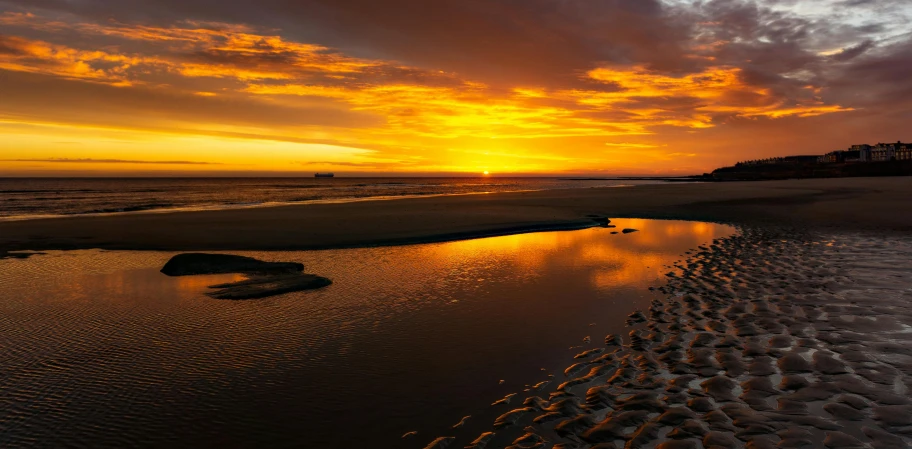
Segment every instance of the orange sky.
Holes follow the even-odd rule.
[[[0,175],[283,174],[329,171],[347,174],[596,174],[607,175],[698,174],[739,160],[777,155],[822,153],[860,142],[893,141],[906,137],[910,105],[896,96],[912,90],[910,34],[893,33],[888,26],[910,12],[902,2],[887,2],[876,10],[859,6],[856,15],[833,15],[818,2],[799,2],[784,9],[769,0],[735,2],[607,1],[595,10],[591,3],[532,1],[522,5],[504,2],[444,1],[434,5],[408,0],[394,0],[383,10],[364,0],[316,1],[305,10],[277,0],[266,0],[253,11],[246,2],[227,2],[217,13],[207,9],[205,0],[163,1],[154,9],[132,0],[108,8],[99,0],[81,2],[0,0]]]

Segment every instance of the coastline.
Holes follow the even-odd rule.
[[[818,179],[778,181],[644,185],[629,190],[610,187],[399,199],[395,201],[368,201],[206,211],[59,218],[0,222],[0,256],[10,251],[83,249],[154,250],[310,250],[426,243],[536,231],[578,229],[599,225],[586,215],[626,218],[680,219],[743,224],[775,224],[828,229],[892,231],[912,231],[912,208],[907,207],[912,190],[912,177],[884,178]]]

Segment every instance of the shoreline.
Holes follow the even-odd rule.
[[[319,199],[300,201],[274,201],[240,204],[232,204],[228,203],[168,208],[147,209],[111,212],[95,212],[64,214],[18,215],[0,216],[0,223],[39,220],[76,218],[85,217],[111,217],[127,215],[168,214],[175,213],[232,211],[238,210],[326,204],[343,204],[374,201],[387,201],[458,196],[481,195],[546,191],[553,190],[570,190],[585,189],[594,187],[568,187],[566,188],[542,189],[526,189],[503,191],[487,191],[456,193],[443,193],[349,197]],[[622,184],[612,186],[596,187],[599,188],[627,188],[636,187],[636,184]]]
[[[261,201],[242,203],[219,203],[192,205],[172,207],[159,207],[112,211],[93,211],[62,214],[0,215],[0,222],[23,221],[88,217],[109,217],[123,215],[162,214],[192,212],[197,212],[267,208],[291,206],[302,206],[320,204],[340,204],[373,201],[389,201],[393,200],[475,195],[482,195],[560,190],[571,190],[591,188],[624,188],[635,187],[643,184],[619,184],[594,187],[590,186],[559,187],[549,188],[505,190],[493,190],[450,193],[423,193],[392,195],[374,195],[334,197],[296,201]],[[626,179],[631,182],[642,181],[673,182],[659,179],[644,178],[640,179]],[[626,181],[623,179],[580,179],[577,181]],[[570,181],[570,179],[558,178],[552,179]]]
[[[912,208],[907,207],[912,193],[912,177],[795,180],[758,182],[701,183],[640,185],[635,189],[601,188],[565,189],[411,198],[402,198],[395,201],[364,201],[324,204],[312,204],[206,211],[73,217],[0,222],[0,258],[10,251],[87,249],[150,250],[308,250],[415,244],[530,232],[577,229],[599,225],[588,217],[672,219],[743,224],[783,224],[826,229],[874,230],[884,232],[912,232]]]

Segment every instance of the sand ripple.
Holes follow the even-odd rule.
[[[854,235],[821,235],[778,229],[744,229],[742,233],[701,248],[667,275],[668,284],[658,289],[668,297],[653,302],[649,310],[632,313],[626,321],[632,328],[627,336],[609,335],[604,339],[606,347],[584,350],[564,373],[567,379],[547,398],[529,397],[521,408],[506,411],[496,420],[493,433],[484,433],[471,447],[554,448],[698,449],[703,448],[906,448],[912,440],[912,282],[911,239],[900,236]]]

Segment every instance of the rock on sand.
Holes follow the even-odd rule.
[[[160,271],[169,276],[240,273],[250,275],[249,279],[233,283],[219,284],[210,286],[213,290],[208,296],[218,299],[228,299],[235,300],[264,298],[297,291],[316,289],[330,285],[332,281],[327,278],[311,274],[302,273],[304,268],[303,264],[290,262],[267,262],[243,256],[219,254],[187,253],[173,256]]]

